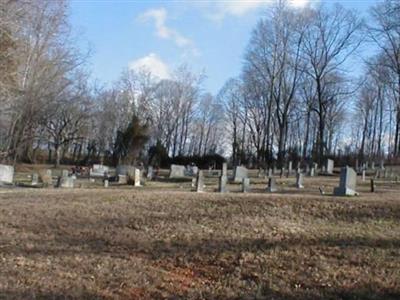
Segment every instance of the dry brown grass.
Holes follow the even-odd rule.
[[[298,193],[292,186],[293,179],[280,181],[280,187],[286,191],[282,194],[240,193],[221,194],[211,193],[196,194],[188,191],[190,183],[176,184],[165,190],[153,183],[142,189],[98,189],[50,190],[30,189],[0,190],[0,299],[251,299],[400,299],[400,186],[391,183],[379,184],[377,194],[369,194],[367,182],[360,187],[361,196],[356,198],[340,198],[319,195],[315,188],[322,184],[329,188],[337,183],[337,178],[308,178],[305,183],[309,188]],[[259,179],[253,190],[261,192],[265,184]],[[231,186],[232,191],[239,186]]]

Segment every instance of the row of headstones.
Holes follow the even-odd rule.
[[[353,196],[357,194],[356,190],[357,174],[352,168],[348,167],[341,168],[339,187],[334,188],[334,195],[339,196]],[[241,177],[241,191],[245,193],[250,191],[250,180],[246,174],[247,169],[240,167],[240,169],[235,168],[235,181]],[[228,180],[227,175],[227,168],[226,164],[223,164],[223,168],[221,174],[219,178],[218,188],[218,192],[223,193],[227,192],[227,184]],[[205,188],[203,171],[200,170],[196,178],[195,182],[191,183],[195,186],[197,192],[203,192]],[[268,177],[268,185],[265,191],[273,193],[278,191],[276,183],[276,178],[272,177]],[[300,189],[304,188],[303,182],[304,178],[304,174],[300,172],[296,176],[296,187]]]
[[[374,160],[371,163],[371,167],[368,162],[365,162],[361,165],[360,166],[358,160],[356,160],[355,167],[356,170],[360,172],[364,170],[370,170],[368,169],[374,170],[376,169]],[[379,169],[381,170],[385,170],[384,160],[381,160]]]

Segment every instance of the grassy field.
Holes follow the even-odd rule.
[[[338,178],[319,177],[305,180],[306,189],[299,191],[293,187],[294,179],[279,181],[280,193],[268,194],[262,192],[265,187],[263,180],[254,178],[253,193],[246,194],[236,193],[223,194],[190,192],[190,182],[176,183],[149,183],[145,188],[80,188],[72,190],[52,189],[0,189],[0,299],[400,299],[400,183],[378,183],[378,193],[368,193],[368,182],[358,187],[362,195],[352,198],[319,195],[318,186],[323,186],[328,191],[338,183]],[[212,191],[217,182],[208,177],[208,190]],[[235,192],[240,187],[231,185],[230,189]]]

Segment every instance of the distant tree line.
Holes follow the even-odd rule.
[[[282,0],[269,7],[252,32],[245,54],[241,75],[228,80],[216,96],[203,91],[204,74],[196,74],[186,65],[179,66],[169,79],[160,80],[145,70],[123,70],[119,79],[109,87],[91,83],[87,65],[88,54],[77,50],[68,20],[68,1],[22,1],[6,0],[0,2],[0,161],[38,163],[39,162],[86,164],[94,162],[167,165],[172,162],[207,164],[220,164],[223,155],[234,165],[245,164],[253,166],[282,165],[288,160],[323,163],[327,157],[342,157],[363,160],[383,157],[396,158],[400,153],[400,9],[397,1],[385,0],[372,7],[368,23],[361,19],[357,11],[348,10],[338,5],[321,5],[295,9]],[[369,57],[363,57],[363,65],[354,71],[354,64],[365,49],[374,49]]]

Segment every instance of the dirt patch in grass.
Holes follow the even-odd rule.
[[[0,299],[225,299],[400,299],[400,187],[393,185],[390,190],[383,190],[378,194],[365,193],[356,198],[340,198],[304,191],[298,194],[290,188],[286,194],[236,193],[223,194],[209,193],[198,194],[186,191],[164,191],[117,189],[34,190],[16,189],[0,193]],[[326,179],[326,186],[333,184],[331,179]]]

